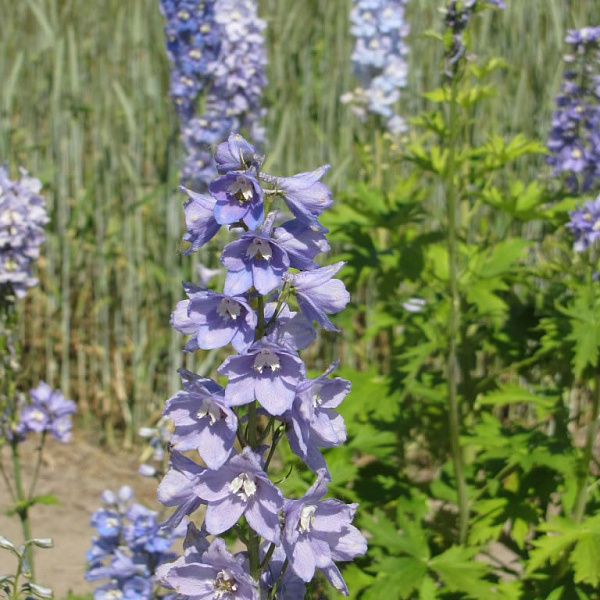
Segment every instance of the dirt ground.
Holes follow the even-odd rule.
[[[61,504],[52,506],[38,505],[31,510],[32,537],[52,537],[55,545],[52,549],[36,549],[35,559],[36,581],[53,589],[58,600],[65,598],[69,590],[78,595],[91,592],[98,583],[92,584],[84,581],[85,558],[94,530],[89,524],[91,513],[101,505],[101,492],[106,489],[117,490],[120,485],[128,484],[134,489],[136,500],[152,508],[158,508],[156,497],[156,481],[142,477],[137,472],[138,462],[136,454],[121,453],[115,454],[101,448],[90,439],[83,439],[80,434],[67,444],[62,444],[50,439],[44,451],[45,456],[35,494],[54,494]],[[4,514],[11,501],[4,482],[0,479],[0,534],[15,543],[22,543],[20,523],[17,516],[8,517]],[[36,444],[35,436],[21,445],[25,486],[29,484],[33,473]],[[15,565],[9,552],[0,549],[0,574],[11,572]],[[12,468],[8,448],[4,448],[3,466]]]

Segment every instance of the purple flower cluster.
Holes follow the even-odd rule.
[[[463,35],[471,18],[477,9],[485,5],[494,6],[500,9],[505,9],[505,4],[504,0],[449,0],[445,10],[445,17],[444,21],[446,30],[451,32],[451,38],[450,43],[445,49],[445,61],[444,72],[449,78],[453,78],[458,64],[461,57],[465,56],[466,48],[465,41]]]
[[[71,437],[72,422],[71,415],[77,410],[74,401],[66,400],[60,390],[52,390],[48,384],[42,381],[38,387],[29,391],[30,402],[20,407],[14,428],[14,432],[18,440],[23,440],[30,433],[49,433],[57,440],[64,443],[68,442]]]
[[[46,212],[44,199],[39,195],[41,184],[37,179],[28,176],[27,172],[21,168],[21,178],[13,181],[9,177],[8,167],[0,164],[0,288],[7,286],[18,297],[23,297],[26,293],[27,289],[37,284],[37,279],[31,275],[31,263],[39,257],[41,245],[45,238],[44,227],[49,220]]]
[[[266,59],[263,32],[266,23],[257,17],[257,0],[161,0],[161,7],[166,20],[167,53],[173,65],[171,80],[171,92],[179,111],[185,156],[181,179],[194,187],[204,189],[215,175],[210,149],[233,130],[245,129],[260,143],[264,138],[264,132],[259,123],[264,113],[260,106],[262,88],[266,85],[265,71]],[[196,116],[196,100],[202,92],[204,112]]]
[[[85,577],[88,582],[109,579],[108,583],[98,586],[94,592],[94,600],[113,600],[123,598],[130,600],[150,600],[156,597],[153,590],[152,576],[160,565],[177,557],[170,550],[174,539],[182,536],[179,531],[161,527],[157,513],[140,504],[133,502],[133,490],[128,486],[122,486],[116,494],[106,490],[102,495],[104,507],[95,511],[91,518],[91,524],[99,535],[92,538],[92,546],[86,555],[88,566]]]
[[[564,57],[566,65],[561,90],[556,99],[557,109],[553,115],[548,147],[551,154],[548,162],[553,168],[555,175],[564,175],[567,188],[573,192],[582,192],[600,188],[600,27],[588,27],[578,30],[570,30],[565,38],[570,47],[569,53]]]
[[[569,212],[570,222],[566,225],[572,232],[574,239],[574,244],[573,249],[577,252],[582,252],[599,239],[600,239],[600,196],[594,200],[585,203],[583,207]]]
[[[408,67],[406,60],[408,49],[405,39],[409,32],[409,27],[405,19],[405,7],[407,0],[355,0],[351,13],[351,31],[355,39],[355,44],[352,59],[359,85],[354,91],[343,95],[342,102],[349,103],[359,118],[365,119],[367,111],[382,116],[386,122],[386,128],[392,133],[399,133],[405,131],[406,125],[402,117],[394,113],[394,107],[400,96],[400,89],[406,87]]]
[[[341,445],[346,437],[344,420],[336,410],[350,390],[350,382],[330,375],[335,365],[315,379],[308,378],[300,354],[316,337],[314,321],[329,331],[337,331],[329,316],[343,310],[350,298],[341,280],[333,278],[344,263],[320,267],[313,259],[329,249],[319,217],[332,203],[330,190],[320,180],[328,167],[290,177],[277,177],[260,171],[262,162],[254,147],[238,134],[231,134],[228,141],[219,145],[215,157],[219,175],[209,186],[209,194],[191,193],[184,206],[190,250],[196,250],[214,236],[221,225],[229,225],[239,236],[222,251],[221,262],[227,271],[223,294],[184,283],[188,299],[180,301],[171,318],[173,327],[190,336],[184,350],[213,349],[231,344],[236,353],[226,358],[217,371],[229,380],[226,386],[182,369],[183,389],[168,400],[164,414],[174,422],[169,470],[158,487],[158,498],[164,505],[176,508],[165,524],[173,528],[202,505],[207,507],[202,531],[189,528],[185,556],[158,571],[159,582],[185,596],[233,600],[256,600],[267,597],[282,600],[301,600],[317,568],[343,593],[349,593],[335,562],[349,561],[366,551],[366,540],[351,523],[357,506],[324,497],[330,477],[321,449]],[[301,499],[286,499],[267,474],[277,444],[286,437],[290,448],[316,475],[316,482]],[[218,536],[234,528],[248,549],[233,557],[219,537],[208,543],[206,534]],[[292,215],[280,223],[275,201]],[[202,465],[182,454],[191,451],[197,452]]]

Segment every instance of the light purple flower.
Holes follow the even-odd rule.
[[[216,199],[215,212],[215,220],[221,224],[231,224],[242,221],[252,230],[257,230],[264,218],[264,191],[256,178],[254,168],[244,172],[230,172],[214,180],[209,186],[209,190]]]
[[[258,169],[262,164],[264,158],[258,154],[256,148],[248,142],[238,133],[231,133],[227,142],[223,142],[218,145],[214,158],[216,163],[219,174],[226,174],[232,171],[245,171],[251,167]]]
[[[305,368],[301,359],[294,353],[263,339],[252,346],[245,354],[228,357],[218,369],[219,373],[227,376],[229,380],[225,390],[225,401],[230,406],[238,406],[252,402],[256,399],[271,415],[280,415],[290,408],[294,400],[297,385],[305,373]]]
[[[267,323],[270,323],[265,338],[269,341],[277,345],[290,350],[298,352],[310,346],[316,340],[316,332],[312,323],[300,312],[291,311],[287,304],[283,304],[276,318],[271,323],[277,304],[276,300],[265,304],[265,319]]]
[[[295,292],[298,305],[308,319],[317,321],[323,328],[329,331],[339,331],[325,314],[334,314],[343,310],[350,300],[350,296],[341,280],[331,278],[345,265],[345,262],[339,262],[321,268],[292,275],[290,281]]]
[[[60,390],[54,390],[46,383],[42,381],[38,386],[30,391],[30,404],[22,408],[17,429],[21,435],[31,432],[39,433],[47,431],[56,439],[64,443],[70,441],[72,428],[71,415],[77,410],[74,402],[65,399]]]
[[[222,265],[228,270],[225,281],[224,290],[225,294],[234,295],[242,294],[254,286],[260,295],[266,295],[279,286],[290,265],[290,260],[285,250],[269,237],[270,229],[264,232],[264,227],[258,232],[250,232],[242,235],[239,240],[230,243],[224,248],[221,258]],[[267,218],[265,226],[270,222]]]
[[[577,252],[583,252],[600,238],[600,196],[594,200],[585,203],[583,207],[569,212],[570,221],[566,227],[571,230],[574,238],[574,244],[573,249]]]
[[[190,300],[180,301],[171,317],[171,323],[174,328],[181,332],[192,336],[185,346],[185,352],[195,351],[200,348],[205,349],[212,349],[224,346],[231,342],[233,346],[238,352],[242,352],[250,346],[254,339],[257,317],[245,298],[241,295],[233,296],[218,293],[211,290],[204,290],[189,284],[183,284]]]
[[[279,581],[274,598],[276,600],[304,600],[306,593],[306,587],[304,581],[297,576],[291,568],[285,570],[283,577]],[[274,551],[268,564],[262,573],[261,580],[261,588],[265,597],[269,597],[268,595],[279,578],[286,560],[286,556],[282,546],[277,546]],[[263,560],[268,548],[266,544],[261,544],[261,559]]]
[[[195,488],[197,496],[208,503],[205,520],[206,528],[209,533],[217,535],[233,527],[243,514],[252,529],[262,537],[278,545],[280,541],[280,530],[278,513],[283,505],[283,497],[280,491],[269,481],[259,458],[250,447],[245,447],[241,454],[233,457],[217,471],[207,470],[201,474]]]
[[[289,209],[295,217],[308,226],[318,231],[328,231],[318,222],[317,217],[325,210],[333,205],[329,188],[319,181],[325,172],[329,169],[329,165],[324,165],[313,171],[297,174],[291,177],[277,177],[277,187]]]
[[[310,270],[319,267],[313,260],[318,254],[328,252],[330,247],[325,237],[321,231],[316,231],[299,219],[295,219],[284,223],[279,227],[275,228],[273,235],[274,240],[285,250],[289,257],[290,261],[290,267],[300,270]]]
[[[186,224],[186,232],[182,239],[192,244],[183,254],[188,255],[202,247],[205,244],[218,232],[220,225],[215,219],[214,215],[216,200],[212,195],[196,193],[180,185],[180,189],[188,195],[188,199],[184,203],[184,212]]]
[[[295,400],[291,410],[282,417],[288,424],[287,435],[291,450],[305,461],[311,470],[317,471],[323,468],[328,475],[327,467],[319,448],[335,447],[345,442],[346,438],[346,430],[343,417],[335,410],[350,391],[351,383],[347,380],[338,377],[329,379],[328,375],[338,366],[334,363],[318,378],[305,380],[298,385]]]
[[[170,457],[170,468],[158,486],[157,495],[159,502],[168,507],[177,507],[174,513],[164,522],[163,526],[172,528],[178,526],[184,517],[194,512],[203,502],[197,495],[194,489],[199,480],[200,475],[206,470],[193,461],[176,451],[172,451]]]
[[[167,587],[186,597],[207,600],[259,600],[258,585],[248,573],[243,557],[234,557],[227,551],[225,543],[222,539],[216,538],[202,555],[201,562],[185,562],[180,559],[171,565],[165,565],[158,570],[157,575],[159,581]]]
[[[224,392],[222,388],[215,383],[212,392],[202,384],[202,378],[195,381],[184,381],[185,390],[178,392],[167,401],[166,409],[163,414],[171,419],[175,427],[171,439],[172,448],[180,452],[196,450],[210,469],[218,469],[228,458],[233,448],[236,435],[238,421],[236,416],[230,408],[225,405]]]
[[[46,211],[44,199],[39,195],[41,184],[37,179],[30,177],[24,169],[20,169],[21,178],[16,180],[10,179],[7,165],[0,165],[0,286],[8,285],[17,297],[23,297],[29,288],[37,284],[37,279],[31,275],[31,264],[40,256],[40,248],[45,238],[44,228],[49,220]]]
[[[285,524],[282,543],[291,568],[303,581],[310,582],[314,576],[315,569],[319,568],[334,587],[347,596],[348,590],[341,574],[334,561],[349,561],[366,552],[367,546],[365,539],[356,527],[351,524],[358,504],[347,505],[338,500],[332,499],[321,500],[327,491],[326,476],[321,472],[318,476],[317,480],[300,500],[286,500],[284,507]]]

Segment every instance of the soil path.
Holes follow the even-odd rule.
[[[55,548],[45,550],[37,549],[35,556],[36,582],[53,588],[56,599],[64,599],[70,590],[77,595],[88,594],[98,583],[92,584],[84,581],[85,558],[94,530],[89,524],[91,513],[101,505],[101,492],[106,489],[117,490],[119,486],[129,484],[134,490],[137,501],[157,510],[156,491],[156,481],[142,477],[137,472],[138,462],[136,454],[115,454],[94,445],[92,440],[82,439],[81,434],[65,445],[50,439],[44,452],[45,456],[40,473],[36,494],[54,494],[61,504],[53,506],[36,505],[31,511],[32,535],[36,537],[50,537],[54,539]],[[4,482],[0,480],[0,533],[15,543],[22,543],[20,523],[17,516],[8,517],[4,514],[11,501]],[[36,440],[34,435],[21,446],[25,486],[29,484],[33,471]],[[15,566],[8,551],[0,550],[0,574],[12,572]],[[4,448],[3,463],[6,468],[11,466],[8,448]]]

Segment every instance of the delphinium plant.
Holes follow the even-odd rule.
[[[173,66],[171,77],[171,94],[178,109],[185,158],[182,170],[182,180],[193,187],[204,191],[216,174],[212,160],[212,148],[232,131],[247,130],[259,144],[264,138],[264,131],[259,123],[264,111],[260,107],[262,89],[266,84],[265,72],[266,58],[263,33],[266,24],[257,16],[257,0],[161,0],[161,8],[166,20],[167,54]]]
[[[32,547],[29,514],[30,508],[37,503],[51,503],[56,500],[50,495],[36,496],[35,492],[45,444],[49,435],[62,442],[70,440],[71,416],[75,409],[75,404],[65,399],[61,393],[43,382],[29,392],[29,402],[17,390],[15,380],[20,368],[16,328],[18,302],[37,281],[31,271],[33,264],[40,254],[40,248],[45,238],[44,227],[48,221],[44,199],[40,196],[41,184],[37,179],[31,177],[22,169],[20,179],[11,181],[7,165],[0,168],[0,380],[2,384],[0,391],[0,473],[13,503],[9,510],[13,514],[17,514],[21,522],[24,539],[24,557],[28,565],[27,570],[33,579],[33,564]],[[37,461],[31,481],[27,486],[23,479],[20,450],[21,444],[30,434],[38,434],[40,438],[37,448]],[[5,465],[4,448],[8,447],[13,473],[12,479]]]
[[[548,148],[551,154],[548,160],[556,176],[560,176],[569,192],[583,192],[600,189],[600,27],[587,27],[569,31],[566,40],[569,47],[568,53],[564,56],[565,66],[560,94],[556,98],[557,109],[552,118],[552,125],[548,142]]]
[[[237,353],[225,359],[217,372],[228,380],[224,387],[212,379],[181,369],[183,389],[168,400],[165,413],[174,422],[170,469],[158,488],[159,501],[176,509],[166,523],[173,526],[205,505],[204,522],[200,530],[190,525],[184,556],[158,570],[158,581],[183,595],[228,600],[301,599],[318,568],[338,591],[349,593],[336,562],[351,560],[366,551],[366,540],[351,523],[357,506],[325,497],[330,476],[320,448],[337,446],[345,440],[344,421],[335,409],[349,392],[349,382],[330,375],[335,365],[316,378],[309,378],[299,353],[315,340],[314,320],[327,331],[337,331],[328,315],[340,312],[350,299],[342,282],[334,277],[344,263],[319,266],[314,259],[329,248],[318,216],[332,205],[330,189],[320,181],[328,167],[288,177],[274,176],[261,171],[263,160],[254,147],[238,134],[234,134],[217,147],[215,158],[219,176],[210,184],[208,195],[191,192],[185,204],[186,238],[195,250],[212,238],[223,224],[238,236],[222,250],[221,261],[227,271],[223,293],[183,284],[189,299],[179,302],[172,316],[173,327],[190,336],[185,348],[188,352],[231,346]],[[301,498],[286,499],[269,476],[278,447],[287,437],[289,446],[315,474],[314,483]],[[236,537],[246,549],[233,555],[222,537],[207,540],[207,535]],[[182,453],[198,453],[201,464]]]
[[[42,538],[27,540],[24,544],[17,547],[8,539],[0,535],[0,550],[4,550],[12,553],[16,560],[16,569],[14,574],[4,574],[0,573],[0,590],[3,591],[7,600],[18,600],[22,598],[29,599],[33,597],[44,599],[49,599],[53,597],[53,593],[51,589],[36,583],[32,580],[33,574],[26,555],[27,550],[31,545],[42,548],[51,548],[54,542],[48,538]]]
[[[182,535],[179,531],[162,527],[158,513],[141,504],[134,502],[134,491],[128,486],[122,486],[116,494],[109,490],[102,493],[103,507],[93,513],[91,523],[96,529],[98,535],[92,539],[92,546],[86,556],[88,565],[85,576],[88,581],[109,580],[94,589],[94,600],[117,600],[122,597],[131,600],[150,600],[161,596],[155,588],[152,577],[158,567],[165,562],[172,560],[177,556],[170,550],[174,540]]]
[[[351,12],[351,32],[355,39],[354,50],[351,57],[359,84],[354,90],[343,95],[341,101],[350,104],[353,111],[361,120],[365,120],[368,113],[378,115],[384,122],[386,129],[393,133],[400,133],[406,129],[406,124],[403,118],[395,112],[395,107],[400,97],[400,90],[406,86],[408,67],[406,59],[408,52],[408,46],[405,39],[409,31],[409,26],[405,19],[406,0],[354,0]]]

